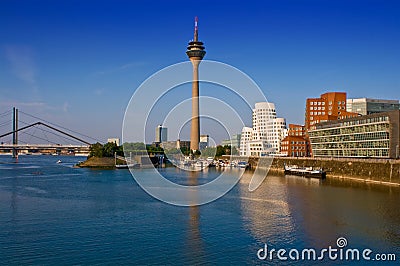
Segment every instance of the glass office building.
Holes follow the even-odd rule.
[[[383,158],[399,158],[399,115],[400,111],[392,111],[373,114],[317,124],[315,130],[309,131],[309,136],[314,157],[362,157],[366,158],[370,157]]]
[[[400,108],[399,100],[388,100],[376,99],[364,98],[361,98],[357,99],[347,99],[347,111],[350,112],[354,112],[363,115],[367,115],[382,112],[386,112],[394,110],[399,110]]]

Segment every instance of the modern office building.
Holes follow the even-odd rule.
[[[314,157],[365,157],[388,158],[399,158],[399,138],[400,132],[399,128],[400,110],[378,113],[322,123],[316,124],[316,129],[309,131],[309,135]]]
[[[175,149],[188,148],[189,150],[190,146],[190,141],[186,141],[180,140],[179,139],[175,141],[167,141],[160,143],[160,147],[167,151],[168,150]]]
[[[166,127],[162,127],[162,125],[158,125],[156,128],[155,135],[155,143],[159,143],[164,142],[168,140],[167,138],[168,136],[167,132],[167,128]]]
[[[305,123],[306,130],[311,130],[316,128],[316,124],[323,122],[341,119],[358,116],[357,113],[348,112],[346,106],[346,92],[329,92],[323,94],[318,98],[309,98],[306,100]]]
[[[107,141],[109,143],[115,143],[118,147],[120,144],[120,139],[118,138],[108,138]]]
[[[208,147],[209,147],[209,135],[200,135],[199,149],[202,150],[203,150]]]
[[[250,141],[252,140],[253,128],[249,127],[243,127],[241,135],[239,150],[240,157],[241,156],[249,156],[250,152]]]
[[[363,98],[359,98],[357,99],[347,99],[347,111],[357,113],[361,115],[367,115],[375,113],[384,112],[395,110],[399,110],[400,108],[399,100],[385,100],[379,99]]]
[[[253,126],[250,135],[250,131],[248,127],[243,128],[240,143],[240,154],[243,156],[265,156],[278,153],[280,150],[281,139],[285,135],[281,133],[286,129],[286,122],[284,118],[277,118],[276,113],[275,106],[273,103],[265,102],[260,102],[255,104],[255,108],[253,110]]]
[[[240,145],[241,138],[241,134],[236,134],[234,135],[233,135],[231,139],[227,139],[222,141],[221,144],[223,146],[228,145],[236,148],[239,149]]]

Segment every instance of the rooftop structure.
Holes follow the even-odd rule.
[[[357,113],[361,115],[367,115],[375,113],[384,112],[395,110],[399,110],[400,108],[399,100],[385,100],[379,99],[363,98],[359,98],[357,99],[347,99],[347,111],[349,112],[353,112]]]

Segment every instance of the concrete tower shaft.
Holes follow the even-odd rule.
[[[201,61],[206,53],[205,48],[203,45],[203,42],[198,41],[198,20],[196,16],[195,19],[194,37],[193,41],[189,42],[186,53],[191,61],[193,66],[192,96],[192,108],[191,131],[191,141],[190,148],[194,151],[199,150],[200,134],[199,104],[199,75],[198,71],[199,65]]]

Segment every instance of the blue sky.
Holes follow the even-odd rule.
[[[124,112],[130,98],[137,87],[151,75],[164,67],[188,60],[185,53],[187,42],[192,38],[194,15],[199,17],[199,34],[206,47],[206,59],[219,61],[235,66],[247,74],[258,83],[268,99],[276,104],[278,115],[286,118],[288,123],[304,123],[305,98],[316,97],[327,91],[346,91],[349,98],[364,97],[391,99],[400,99],[400,5],[398,1],[343,1],[339,0],[299,1],[78,1],[2,1],[0,10],[0,114],[15,106],[26,112],[102,140],[115,136],[120,137]],[[0,133],[4,132],[6,128],[0,128]]]

